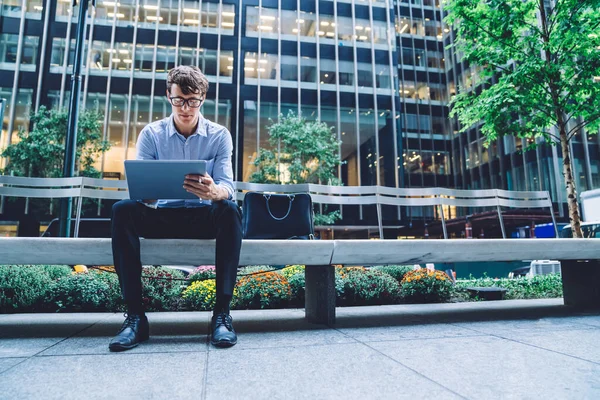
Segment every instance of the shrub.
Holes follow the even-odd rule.
[[[142,275],[142,302],[146,311],[174,311],[178,309],[181,294],[185,284],[184,274],[180,271],[172,269],[168,269],[158,266],[143,268]]]
[[[340,283],[343,285],[343,291],[337,301],[339,305],[363,305],[386,304],[391,304],[397,301],[400,287],[397,281],[389,275],[380,271],[359,267],[361,268],[353,268],[341,269],[338,274]]]
[[[399,282],[401,282],[405,274],[415,269],[412,265],[383,265],[381,266],[376,266],[372,268],[379,271],[380,271],[389,275],[396,279]]]
[[[302,307],[305,303],[305,273],[297,273],[297,274],[290,276],[288,280],[290,287],[291,293],[291,297],[290,305],[297,307]]]
[[[304,275],[305,271],[305,266],[303,265],[290,265],[285,268],[279,271],[284,277],[288,279],[292,276],[297,274],[301,274]]]
[[[453,284],[449,277],[444,272],[436,270],[435,271],[422,268],[406,273],[401,283],[401,296],[405,301],[415,303],[435,303],[448,301],[454,292]]]
[[[335,266],[335,280],[336,298],[339,300],[344,295],[345,287],[345,280],[349,272],[354,271],[362,271],[366,270],[365,268],[360,266],[351,267]]]
[[[461,280],[456,283],[456,289],[464,289],[471,286],[482,287],[502,287],[507,289],[505,296],[506,299],[524,299],[547,298],[563,297],[562,282],[561,274],[549,274],[547,275],[538,275],[531,278],[523,278],[511,279],[505,278],[495,279],[487,277],[478,279]]]
[[[289,285],[290,285],[291,295],[290,305],[296,307],[302,307],[305,302],[305,265],[291,265],[279,271],[288,281]]]
[[[187,307],[193,310],[213,310],[216,300],[216,282],[213,278],[207,280],[199,281],[195,281],[184,290],[182,297],[184,300]],[[234,297],[235,295],[235,289],[234,291]]]
[[[201,281],[209,279],[216,279],[216,271],[215,266],[204,266],[199,266],[190,273],[187,278],[190,284],[197,281]]]
[[[13,265],[0,266],[0,313],[35,311],[43,300],[53,277],[65,272],[64,268],[60,268],[49,267],[50,272],[46,270],[47,266]]]
[[[38,266],[48,275],[51,280],[56,280],[56,279],[70,275],[73,271],[71,267],[66,265],[46,265],[42,266]]]
[[[46,309],[53,311],[117,311],[121,306],[121,298],[117,276],[109,273],[91,271],[62,277],[54,281],[50,286],[46,295]]]
[[[237,297],[233,302],[235,308],[275,308],[285,306],[291,299],[292,294],[288,280],[281,274],[274,272],[268,272],[263,274],[246,276],[238,280],[237,286]]]
[[[275,268],[271,266],[267,265],[256,265],[254,266],[248,266],[240,267],[238,270],[238,278],[240,278],[244,276],[244,275],[255,274],[262,272],[267,272],[275,270]]]

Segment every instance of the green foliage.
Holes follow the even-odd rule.
[[[143,268],[142,275],[142,303],[147,311],[173,311],[178,309],[182,291],[185,285],[183,282],[184,278],[183,273],[177,270],[164,268],[159,266]]]
[[[55,280],[69,275],[74,271],[70,266],[64,265],[41,265],[43,266],[38,266],[42,271],[48,275],[51,280]]]
[[[290,265],[279,271],[279,272],[288,279],[292,276],[297,274],[301,274],[304,275],[305,273],[305,266],[303,265]]]
[[[377,270],[361,268],[348,268],[345,271],[341,268],[338,272],[338,279],[343,286],[343,293],[338,297],[337,302],[340,305],[363,305],[386,304],[392,304],[397,301],[400,288],[399,284],[394,278],[387,274]]]
[[[237,297],[233,299],[233,306],[236,308],[248,309],[259,308],[277,308],[287,305],[291,299],[292,294],[290,288],[289,282],[282,274],[274,272],[268,272],[263,274],[246,276],[239,279],[236,286],[237,292]]]
[[[213,279],[207,279],[209,280],[195,281],[185,289],[182,295],[187,307],[193,310],[202,310],[206,311],[214,308],[216,301],[216,281]]]
[[[305,273],[297,273],[287,278],[289,283],[292,297],[290,304],[297,307],[303,307],[305,303],[305,288],[306,284],[305,279]]]
[[[52,280],[51,276],[45,271],[44,266],[14,265],[4,265],[0,267],[0,313],[6,313],[34,311],[39,305],[44,298],[48,287]]]
[[[391,276],[399,282],[403,279],[404,275],[409,272],[414,270],[414,267],[411,265],[382,265],[373,267],[374,270],[380,271],[387,274]]]
[[[320,183],[337,185],[340,181],[334,176],[339,162],[339,147],[341,143],[336,137],[335,133],[325,123],[316,121],[308,121],[304,118],[296,116],[291,110],[287,117],[281,116],[279,122],[274,122],[268,127],[269,135],[269,143],[272,149],[261,149],[254,163],[257,168],[256,172],[251,175],[250,181],[260,183],[283,183],[284,179],[290,183]],[[289,172],[289,179],[285,179],[279,168],[279,164],[286,165]]]
[[[276,269],[272,266],[266,265],[253,265],[255,266],[250,266],[240,267],[238,270],[238,278],[240,278],[245,275],[258,273],[261,272],[266,272],[275,270]]]
[[[51,311],[66,311],[70,312],[77,311],[89,312],[96,311],[116,311],[120,308],[121,302],[121,297],[117,275],[105,272],[91,271],[89,272],[74,274],[62,277],[52,282],[45,297],[45,306]]]
[[[450,278],[443,271],[432,271],[422,268],[418,270],[411,271],[405,274],[401,284],[401,296],[406,302],[415,303],[436,303],[449,301],[454,293],[454,287]]]
[[[458,87],[458,94],[452,99],[450,116],[458,116],[464,132],[477,123],[486,140],[486,145],[504,135],[514,135],[523,139],[523,148],[530,149],[536,147],[539,138],[543,138],[546,143],[561,145],[569,215],[574,237],[582,237],[575,184],[572,168],[569,141],[577,134],[596,134],[600,125],[600,82],[596,82],[600,72],[600,2],[596,0],[556,0],[551,7],[546,7],[546,2],[535,0],[505,0],[491,1],[469,0],[447,0],[444,7],[448,14],[446,22],[456,28],[455,52],[463,56],[462,61],[471,66],[471,72],[463,72],[467,87]]]
[[[216,273],[215,266],[199,266],[189,274],[187,278],[189,284],[197,281],[201,281],[209,279],[216,279]]]
[[[316,213],[314,216],[314,225],[317,226],[330,225],[334,224],[337,220],[341,219],[341,213],[338,209],[329,213],[319,214],[321,213]]]
[[[495,279],[487,277],[478,279],[461,280],[456,282],[456,288],[463,290],[470,286],[481,287],[500,287],[508,289],[505,295],[505,299],[525,299],[548,298],[553,298],[562,297],[563,293],[562,284],[562,279],[560,274],[550,274],[546,275],[537,275],[530,278],[525,277],[514,279],[503,278],[499,279]]]
[[[268,128],[270,149],[261,148],[257,157],[253,163],[257,170],[250,177],[250,182],[261,183],[289,183],[293,184],[304,183],[316,183],[340,186],[341,182],[336,176],[337,169],[340,164],[339,150],[341,143],[337,138],[332,128],[320,121],[308,121],[290,111],[287,116],[280,115],[280,122],[272,122]],[[326,207],[324,213],[315,215],[314,225],[329,225],[341,218],[339,211],[328,212]]]
[[[305,300],[305,265],[291,265],[279,271],[288,281],[291,291],[291,300],[290,305],[298,307],[303,307]]]
[[[42,106],[37,113],[32,113],[31,118],[33,129],[28,132],[22,128],[18,132],[19,141],[15,144],[11,144],[3,151],[2,156],[9,159],[4,172],[22,176],[45,177],[58,177],[62,176],[68,117],[67,111],[54,109],[49,110]],[[94,111],[83,109],[79,116],[77,140],[76,169],[81,176],[99,177],[100,173],[92,166],[98,157],[110,148],[110,142],[102,140],[102,133],[101,124],[104,116]]]
[[[460,86],[458,95],[453,99],[451,115],[457,115],[464,130],[481,121],[481,130],[488,142],[495,140],[501,135],[515,135],[529,140],[529,147],[535,146],[535,138],[542,137],[548,142],[557,142],[558,138],[547,129],[553,126],[564,128],[568,119],[576,121],[581,117],[585,122],[574,124],[567,134],[569,139],[587,125],[588,134],[597,133],[600,122],[600,84],[594,81],[594,76],[600,76],[600,29],[600,3],[595,0],[557,0],[553,8],[543,10],[541,24],[537,20],[541,2],[534,0],[503,0],[492,2],[484,2],[477,0],[447,0],[444,9],[448,12],[447,23],[454,24],[457,39],[452,46],[463,55],[463,60],[476,67],[480,82],[473,82],[473,86],[485,81],[486,85],[476,90]]]

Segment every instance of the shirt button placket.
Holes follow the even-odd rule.
[[[184,147],[184,159],[188,160],[190,159],[189,144],[189,139],[186,139]]]

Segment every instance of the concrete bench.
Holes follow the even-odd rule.
[[[269,265],[306,264],[306,298],[305,309],[307,320],[317,323],[333,324],[335,320],[335,274],[334,265],[366,265],[465,262],[506,261],[533,259],[555,259],[561,261],[565,305],[580,307],[600,308],[600,239],[458,239],[454,240],[329,240],[297,241],[275,240],[243,240],[240,265]],[[110,239],[44,238],[0,238],[0,264],[68,264],[113,265]],[[214,265],[215,240],[141,239],[142,264],[189,265]]]

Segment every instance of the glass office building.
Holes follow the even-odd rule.
[[[396,187],[416,187],[499,188],[521,190],[550,190],[556,203],[564,203],[560,149],[548,145],[520,154],[521,140],[508,137],[486,149],[476,128],[460,135],[457,123],[448,119],[448,101],[459,85],[471,85],[478,71],[464,67],[446,47],[452,39],[452,32],[442,23],[443,11],[438,0],[346,0],[330,1],[270,0],[226,1],[186,0],[98,0],[95,9],[90,12],[85,45],[81,101],[84,106],[104,112],[103,133],[113,147],[98,164],[105,176],[122,177],[124,159],[133,158],[137,136],[146,123],[169,116],[171,110],[164,93],[167,71],[177,65],[198,65],[209,78],[210,90],[202,111],[205,117],[226,126],[233,136],[235,180],[247,181],[259,148],[267,146],[269,122],[290,111],[329,124],[342,142],[340,155],[343,162],[337,173],[345,185],[380,185]],[[0,0],[0,97],[7,100],[0,143],[2,148],[16,139],[18,127],[29,127],[28,113],[43,105],[65,107],[68,103],[78,7],[73,7],[72,0]],[[575,170],[579,191],[599,186],[598,139],[585,135],[573,144]],[[431,209],[409,210],[410,218],[436,218]],[[387,221],[402,220],[406,214],[387,212]]]

